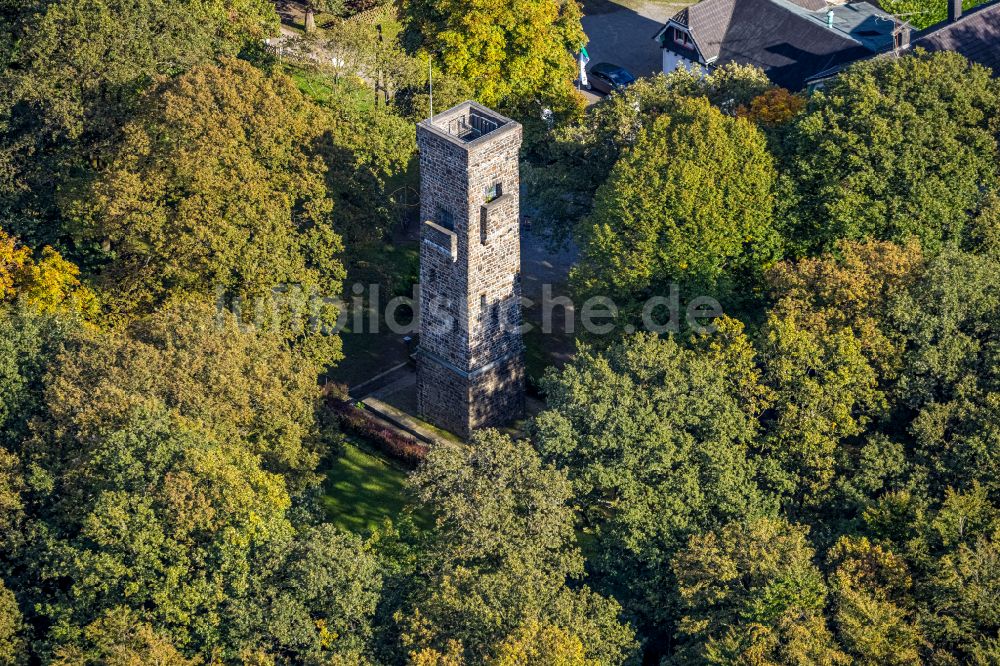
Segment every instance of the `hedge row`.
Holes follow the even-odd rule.
[[[412,437],[403,434],[394,429],[385,426],[370,413],[349,403],[332,400],[332,404],[342,427],[345,431],[365,438],[384,453],[398,460],[413,469],[421,463],[429,452],[429,447]]]

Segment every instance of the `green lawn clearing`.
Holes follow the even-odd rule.
[[[346,103],[361,112],[366,112],[374,108],[374,94],[366,84],[355,76],[341,76],[338,80],[332,72],[316,66],[285,63],[283,67],[284,73],[294,80],[300,91],[320,105],[332,104],[335,98],[342,103]]]
[[[404,490],[406,473],[360,447],[359,443],[349,438],[342,456],[333,463],[327,473],[323,503],[331,522],[338,526],[359,534],[365,534],[382,523],[385,518],[396,520],[408,503]]]

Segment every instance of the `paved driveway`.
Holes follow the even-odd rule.
[[[582,23],[589,40],[587,47],[591,60],[591,65],[604,61],[622,66],[638,77],[651,75],[661,71],[661,56],[660,49],[653,37],[667,19],[689,3],[658,0],[583,0],[584,17]]]

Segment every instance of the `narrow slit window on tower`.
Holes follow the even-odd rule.
[[[480,229],[480,240],[482,245],[487,245],[487,233],[488,215],[486,207],[483,207],[480,212],[480,219],[479,223]]]
[[[480,299],[480,317],[485,319],[487,312],[487,298],[486,294],[481,294]]]
[[[500,182],[496,182],[487,187],[485,193],[485,198],[486,204],[502,196],[502,185]]]

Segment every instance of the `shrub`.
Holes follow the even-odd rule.
[[[366,439],[382,452],[401,462],[410,468],[415,468],[423,461],[429,451],[429,447],[416,439],[384,425],[370,413],[348,402],[334,399],[330,404],[337,416],[343,430]]]

